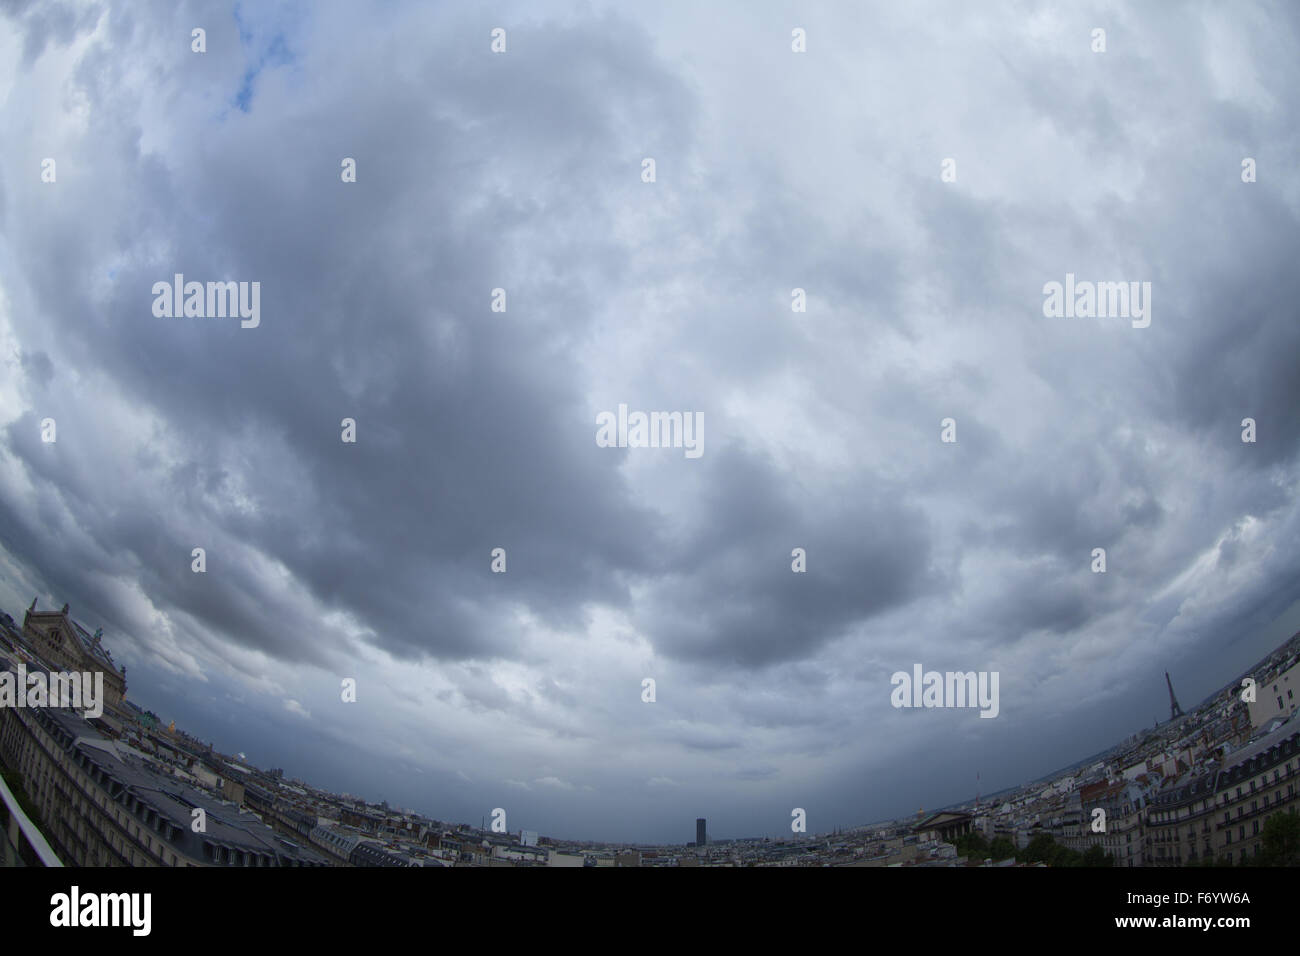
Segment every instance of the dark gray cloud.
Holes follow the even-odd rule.
[[[14,613],[35,594],[104,627],[141,700],[263,763],[463,820],[510,800],[512,823],[572,836],[683,839],[702,813],[718,835],[781,832],[794,791],[816,830],[966,797],[976,770],[1001,787],[1077,759],[1150,719],[1151,675],[1170,669],[1189,700],[1208,692],[1264,650],[1252,636],[1300,598],[1296,521],[1298,192],[1286,157],[1296,155],[1297,15],[1289,7],[1080,13],[725,7],[705,18],[693,6],[461,9],[398,5],[375,17],[298,5],[234,7],[9,4],[0,28],[0,123],[15,133],[0,165],[0,594]],[[993,722],[892,710],[888,675],[915,663],[1002,672],[1002,714]],[[704,454],[595,446],[595,416],[617,407],[704,412]],[[1044,318],[1042,286],[1065,277],[1152,282],[1153,321]],[[261,323],[152,316],[153,282],[186,279],[261,281]],[[343,676],[359,679],[358,704],[340,707]],[[933,756],[926,771],[895,772],[917,750]],[[808,29],[809,53],[789,53],[792,26]],[[1107,53],[1089,52],[1091,28],[1108,28]],[[508,53],[488,51],[494,26],[508,29]],[[1259,160],[1258,183],[1240,182],[1244,156]],[[58,159],[57,184],[40,182],[42,158]],[[1242,418],[1257,419],[1259,442],[1240,442]],[[189,51],[193,27],[207,29],[207,54]],[[340,442],[342,418],[357,420],[357,444]],[[342,158],[357,160],[357,183],[339,181]],[[507,549],[508,573],[490,572],[494,547]],[[807,549],[808,573],[790,572],[794,547]],[[190,571],[192,548],[207,550],[207,573]],[[1095,547],[1107,549],[1107,574],[1089,570]],[[642,158],[656,158],[657,182],[641,182]],[[952,417],[958,442],[940,442],[940,420]],[[890,767],[889,793],[862,789]],[[791,312],[793,288],[807,290],[807,312]],[[952,157],[958,181],[940,182],[940,161]],[[644,678],[658,681],[654,705],[640,701]]]

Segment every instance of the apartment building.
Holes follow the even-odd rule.
[[[1272,814],[1296,808],[1297,783],[1300,779],[1300,720],[1293,719],[1226,758],[1222,765],[1191,779],[1189,774],[1155,797],[1147,814],[1147,864],[1157,866],[1177,866],[1193,864],[1211,859],[1231,864],[1258,857],[1262,847],[1260,839],[1264,823]]]
[[[1288,718],[1295,714],[1300,707],[1300,663],[1293,662],[1287,667],[1256,687],[1256,700],[1248,704],[1252,728],[1259,728],[1278,718]]]
[[[39,815],[41,831],[60,860],[71,866],[326,866],[325,858],[281,838],[253,815],[192,788],[133,748],[103,736],[73,709],[39,708],[0,708],[0,763],[19,773],[24,791]],[[8,669],[8,661],[0,661],[0,669]]]

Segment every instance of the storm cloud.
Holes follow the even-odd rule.
[[[700,815],[717,837],[782,833],[798,805],[814,830],[866,822],[956,800],[1037,777],[1115,742],[1161,713],[1165,669],[1186,704],[1208,695],[1268,649],[1260,630],[1300,600],[1297,493],[1300,201],[1297,179],[1300,15],[1286,4],[1090,8],[745,4],[388,5],[367,11],[311,5],[25,3],[0,18],[0,597],[6,610],[67,603],[129,666],[130,696],[220,747],[317,783],[468,822],[503,805],[512,825],[568,837],[686,841]],[[912,667],[1001,672],[999,717],[890,708],[890,673]],[[1153,321],[1044,317],[1044,285],[1070,273],[1091,281],[1151,282]],[[598,446],[595,419],[618,407],[702,413],[706,452]],[[259,281],[262,322],[153,315],[153,283]],[[357,704],[339,701],[345,677],[357,679]],[[807,53],[791,52],[793,28],[807,30]]]

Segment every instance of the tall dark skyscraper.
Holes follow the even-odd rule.
[[[696,822],[696,846],[705,846],[707,841],[706,826],[706,818],[698,818]]]

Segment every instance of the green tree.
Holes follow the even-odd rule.
[[[1102,847],[1098,844],[1093,844],[1082,856],[1081,860],[1079,865],[1089,867],[1110,867],[1114,865],[1114,860],[1112,856],[1104,851]]]
[[[1262,845],[1259,863],[1266,866],[1300,866],[1300,816],[1292,810],[1287,812],[1274,814],[1265,823],[1261,833]]]
[[[993,860],[998,861],[1014,857],[1016,854],[1016,848],[1010,839],[1004,836],[994,839],[990,845],[989,850],[989,855]]]
[[[1058,867],[1077,867],[1082,865],[1083,855],[1075,850],[1057,845],[1054,853],[1048,860],[1049,866]]]
[[[1031,840],[1025,848],[1015,855],[1019,862],[1033,863],[1044,862],[1051,863],[1051,858],[1059,848],[1050,834],[1040,833]]]
[[[975,831],[954,839],[954,845],[960,855],[980,859],[988,857],[989,844],[982,834]]]
[[[1074,867],[1086,865],[1084,855],[1074,850],[1058,844],[1050,834],[1043,833],[1034,837],[1025,849],[1015,854],[1017,861],[1027,863],[1043,862],[1052,867]]]

